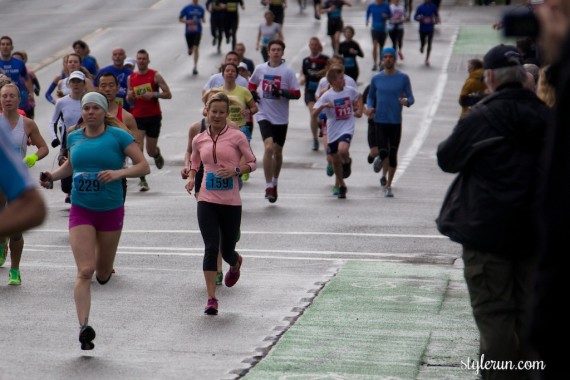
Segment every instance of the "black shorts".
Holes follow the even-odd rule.
[[[342,33],[343,27],[343,23],[342,19],[338,18],[329,19],[331,18],[328,19],[327,28],[327,34],[328,36],[332,36],[337,32],[338,32]]]
[[[158,138],[160,133],[162,116],[161,115],[152,116],[141,118],[136,118],[135,117],[138,129],[145,132],[147,137],[154,138]]]
[[[272,138],[274,143],[279,145],[283,148],[285,141],[287,133],[288,124],[279,125],[273,124],[267,120],[260,120],[258,123],[261,134],[264,141],[268,138]]]
[[[312,91],[310,91],[306,89],[304,93],[304,100],[306,105],[309,105],[310,102],[316,102],[316,92]]]
[[[187,34],[185,35],[187,44],[189,50],[193,48],[194,46],[198,46],[200,45],[201,37],[201,33],[197,33],[195,34]]]
[[[327,153],[328,155],[332,155],[338,152],[338,147],[340,142],[345,142],[349,144],[350,145],[353,136],[350,134],[343,134],[336,140],[332,142],[329,142],[327,148]]]
[[[371,37],[373,41],[377,41],[382,47],[385,43],[387,35],[386,32],[380,31],[376,31],[372,29],[371,30]]]

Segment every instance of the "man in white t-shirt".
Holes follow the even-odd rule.
[[[289,99],[299,99],[301,95],[300,88],[294,71],[285,65],[283,59],[285,44],[280,40],[273,40],[268,43],[269,61],[263,64],[258,65],[250,78],[249,89],[259,95],[254,98],[259,98],[259,112],[255,115],[264,143],[264,151],[263,164],[266,183],[265,197],[271,204],[277,200],[277,184],[282,164],[282,152],[286,137],[289,118]]]
[[[220,71],[219,73],[212,75],[204,86],[202,91],[202,95],[209,89],[223,86],[225,82],[223,76]],[[232,64],[238,66],[240,62],[239,55],[235,51],[231,51],[226,54],[224,64]],[[243,87],[248,87],[248,81],[242,76],[238,74],[236,80],[236,84]]]

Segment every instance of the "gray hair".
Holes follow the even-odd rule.
[[[522,65],[520,66],[512,66],[495,69],[490,70],[493,72],[495,80],[495,86],[498,87],[505,84],[510,83],[519,83],[524,84],[527,80],[527,75],[526,71]]]
[[[540,68],[536,65],[534,64],[524,64],[523,66],[526,71],[527,72],[531,74],[534,80],[534,84],[536,85],[538,81],[539,73]]]

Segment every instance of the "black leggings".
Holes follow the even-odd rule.
[[[239,16],[236,11],[235,15],[234,13],[226,13],[225,24],[225,34],[227,39],[231,39],[232,50],[235,50],[236,42],[236,37],[237,31],[239,24]]]
[[[237,265],[238,256],[235,247],[240,228],[242,206],[236,206],[224,205],[200,201],[197,207],[197,213],[199,226],[205,246],[205,253],[203,263],[203,271],[217,271],[217,259],[219,247],[221,250],[223,259],[231,266]]]
[[[401,138],[401,124],[392,124],[376,123],[376,132],[377,144],[379,151],[379,156],[383,161],[387,156],[389,160],[389,166],[393,168],[397,167],[397,154]]]
[[[398,51],[402,49],[403,45],[403,39],[404,31],[403,26],[401,27],[395,27],[391,30],[389,31],[389,35],[392,42],[393,48]]]
[[[420,36],[421,48],[422,52],[426,43],[426,38],[427,40],[427,57],[429,57],[431,52],[433,36],[434,32],[430,32],[420,32]]]

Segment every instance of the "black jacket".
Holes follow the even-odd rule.
[[[504,85],[472,108],[471,112],[461,118],[450,136],[438,146],[438,163],[441,169],[450,173],[459,173],[448,191],[439,216],[436,221],[439,231],[454,241],[470,248],[507,256],[529,256],[536,247],[535,218],[535,200],[544,134],[549,121],[550,112],[547,106],[530,91],[517,84]]]

